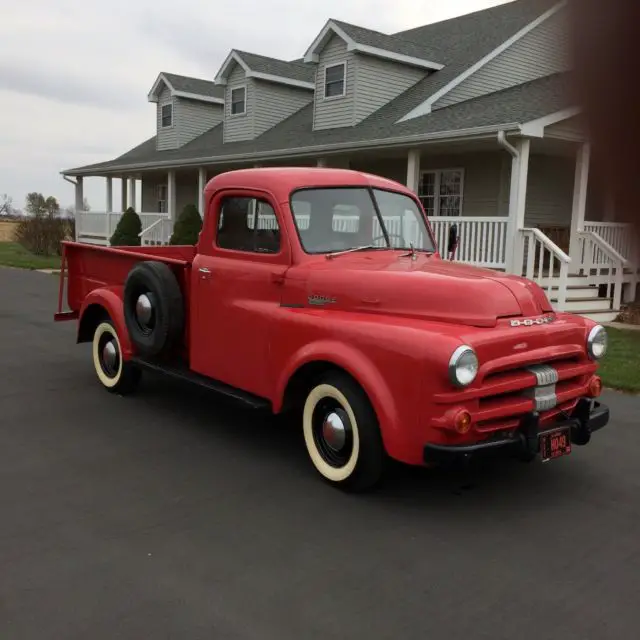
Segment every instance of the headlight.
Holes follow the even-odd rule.
[[[598,325],[593,327],[588,336],[587,341],[587,351],[590,357],[595,360],[599,360],[606,354],[608,345],[608,337],[605,327]]]
[[[478,372],[478,360],[476,355],[471,347],[464,345],[457,348],[453,354],[449,362],[449,377],[452,383],[459,387],[463,387],[467,386],[473,382]]]

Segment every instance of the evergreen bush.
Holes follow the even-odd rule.
[[[142,230],[142,224],[139,216],[131,206],[122,215],[110,240],[111,246],[138,246],[141,244],[139,235]]]
[[[170,242],[171,245],[193,245],[197,244],[200,231],[201,231],[203,222],[196,206],[192,204],[188,204],[183,209],[176,220]]]

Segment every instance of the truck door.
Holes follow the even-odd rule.
[[[279,208],[269,194],[245,190],[225,190],[212,199],[199,244],[199,250],[193,264],[193,293],[190,335],[190,361],[192,370],[257,395],[269,396],[271,392],[267,366],[272,325],[277,316],[286,271],[290,265],[291,253]]]

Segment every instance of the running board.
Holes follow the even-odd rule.
[[[161,362],[148,360],[143,358],[134,357],[129,361],[142,369],[144,369],[169,376],[182,381],[191,383],[215,392],[221,395],[257,410],[266,410],[271,411],[271,405],[270,401],[255,395],[197,373],[192,371],[186,366],[178,364],[168,364]]]

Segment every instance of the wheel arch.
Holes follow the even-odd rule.
[[[130,357],[133,352],[124,320],[123,306],[120,287],[95,289],[85,299],[81,308],[77,334],[77,343],[90,342],[96,329],[101,322],[108,318],[113,322],[122,348],[123,356]]]
[[[346,344],[335,342],[323,342],[306,346],[292,358],[288,366],[280,378],[273,403],[273,409],[276,414],[296,408],[298,399],[304,393],[308,392],[313,379],[319,375],[333,371],[343,372],[356,382],[363,390],[372,406],[377,417],[385,446],[388,451],[393,448],[394,435],[398,429],[399,417],[395,400],[381,372],[364,353]]]

